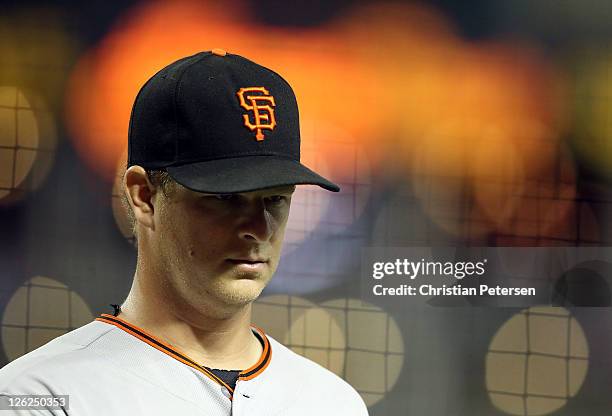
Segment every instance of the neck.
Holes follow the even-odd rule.
[[[172,292],[164,288],[150,271],[138,264],[132,287],[126,300],[121,307],[119,317],[143,329],[178,349],[200,364],[212,368],[235,370],[244,370],[257,362],[262,352],[261,344],[250,329],[251,305],[246,305],[220,317],[192,307],[182,300],[168,294]]]

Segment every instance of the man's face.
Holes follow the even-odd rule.
[[[294,186],[281,187],[236,194],[207,194],[195,192],[178,185],[167,197],[158,192],[155,204],[155,230],[152,234],[153,256],[159,256],[160,265],[164,268],[163,284],[193,308],[202,311],[244,305],[256,299],[272,277],[278,264]]]

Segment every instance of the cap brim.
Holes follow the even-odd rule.
[[[221,159],[169,167],[165,168],[172,178],[182,185],[194,191],[209,193],[230,193],[247,192],[274,187],[303,184],[317,185],[332,192],[337,192],[341,189],[335,184],[319,175],[295,160],[279,158],[272,156],[246,156],[244,157]]]

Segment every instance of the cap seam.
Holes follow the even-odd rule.
[[[146,86],[150,84],[155,77],[159,72],[163,71],[164,67],[158,71],[150,78],[145,82],[138,92],[134,101],[130,114],[130,119],[128,127],[128,138],[127,167],[129,167],[131,158],[132,150],[132,144],[130,138],[133,131],[134,117],[134,112],[139,99],[144,90],[145,90]]]
[[[206,52],[199,52],[200,56],[192,62],[184,67],[180,73],[177,77],[176,88],[174,92],[173,102],[173,106],[175,123],[175,132],[174,155],[174,159],[175,161],[179,154],[179,144],[180,138],[179,133],[178,108],[177,110],[178,102],[178,96],[180,93],[182,86],[182,79],[187,70],[192,66],[201,61],[208,55]],[[197,56],[197,54],[193,56]]]
[[[141,95],[145,90],[148,85],[156,79],[163,71],[167,69],[167,65],[154,73],[142,86],[139,90],[134,101],[130,114],[130,118],[128,126],[128,144],[127,167],[130,167],[131,151],[132,148],[130,139],[131,135],[132,128],[134,121],[133,114],[136,107],[139,99]],[[186,60],[193,56],[198,55],[194,53],[194,55],[182,58],[177,61]]]

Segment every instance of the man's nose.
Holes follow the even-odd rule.
[[[263,199],[258,199],[249,203],[249,207],[246,211],[239,229],[240,237],[247,240],[262,241],[269,241],[275,230],[275,219],[267,209]]]

